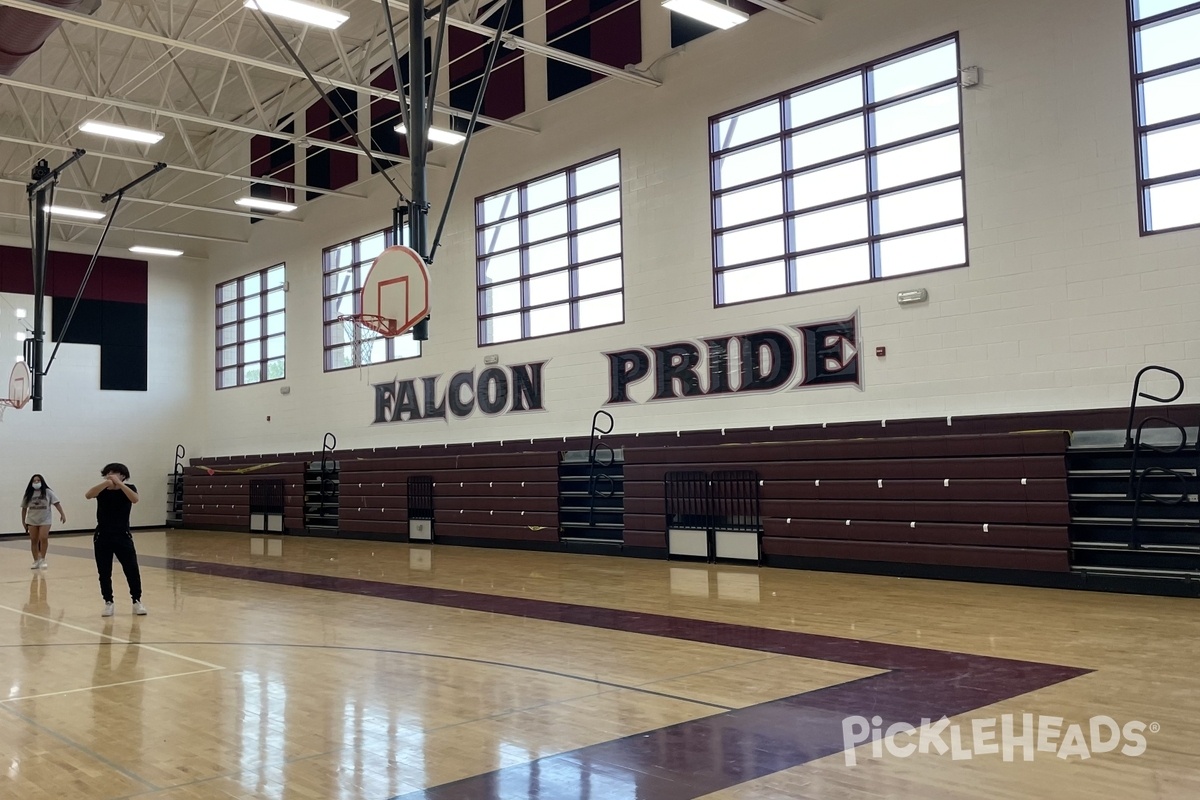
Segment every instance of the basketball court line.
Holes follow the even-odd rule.
[[[206,668],[204,671],[223,670],[224,666],[217,665],[198,659],[136,642],[68,623],[0,604],[0,609],[24,616],[45,621],[80,632],[100,637],[116,643],[134,645],[149,651],[194,663]]]
[[[72,689],[32,695],[25,695],[0,699],[0,705],[26,700],[39,699],[97,690],[143,683],[223,670],[222,666],[184,672],[126,681],[103,684],[99,684]]]

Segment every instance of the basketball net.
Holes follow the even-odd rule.
[[[379,315],[369,314],[353,314],[340,317],[344,331],[344,343],[352,346],[356,361],[355,365],[360,371],[372,365],[372,356],[375,346],[382,344],[384,339],[389,338],[389,333],[395,326],[395,320]]]

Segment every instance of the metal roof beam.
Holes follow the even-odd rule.
[[[289,142],[303,148],[318,147],[361,155],[362,151],[355,146],[256,128],[234,122],[161,108],[116,98],[105,98],[74,91],[20,81],[0,75],[0,84],[39,93],[54,95],[106,105],[189,122],[202,127],[219,128],[237,131],[250,135],[260,135]],[[371,151],[377,159],[406,163],[407,159],[393,154]],[[1,5],[11,0],[0,0]]]
[[[138,233],[150,234],[173,238],[181,238],[239,244],[245,244],[246,240],[232,238],[172,231],[119,226],[114,224],[110,229]],[[68,224],[73,227],[93,228],[102,229],[106,227],[101,223],[94,223],[76,220],[65,223],[59,220],[55,220],[55,224]],[[0,212],[0,218],[22,220],[28,223],[28,213]]]
[[[297,68],[196,43],[157,34],[46,5],[30,0],[0,0],[0,6],[6,6],[82,25],[159,43],[170,48],[177,48],[299,78],[305,78],[303,71]],[[331,88],[343,88],[381,98],[394,99],[394,93],[379,88],[316,75],[316,81]],[[493,127],[529,134],[538,133],[535,129],[503,120],[480,116],[479,121]],[[442,104],[437,104],[436,110],[460,118],[469,119],[471,113]]]
[[[503,44],[522,51],[565,63],[624,81],[654,87],[662,86],[661,81],[617,67],[567,52],[549,45],[537,43],[509,33],[505,33],[500,37]],[[479,24],[456,19],[453,15],[447,15],[447,25],[488,37],[494,35],[494,28]],[[436,19],[438,15],[433,15],[432,19]],[[392,0],[391,5],[398,5]]]

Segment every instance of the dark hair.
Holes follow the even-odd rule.
[[[115,472],[121,475],[123,480],[127,480],[131,477],[128,469],[123,463],[114,462],[106,465],[102,468],[101,473],[102,476],[106,476],[110,473]]]
[[[44,478],[40,473],[35,473],[31,477],[24,492],[23,499],[23,504],[27,505],[31,499],[35,491],[41,492],[41,496],[46,496],[50,488]],[[33,486],[33,477],[37,477],[41,479],[42,487],[40,490],[35,490]]]

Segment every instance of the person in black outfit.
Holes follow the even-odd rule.
[[[140,573],[130,527],[131,505],[140,501],[135,486],[126,482],[130,478],[127,466],[119,463],[110,463],[100,471],[106,480],[86,491],[86,499],[97,499],[97,524],[94,540],[95,556],[101,590],[105,604],[102,616],[111,617],[114,613],[112,578],[112,563],[114,555],[123,568],[133,603],[133,614],[144,616],[147,612],[141,601],[141,584]]]

